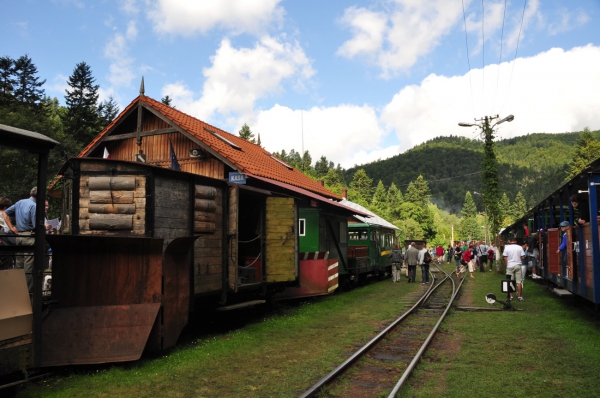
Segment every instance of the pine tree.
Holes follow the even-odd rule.
[[[390,215],[391,218],[395,220],[399,218],[399,209],[400,205],[404,202],[404,199],[401,191],[393,182],[388,190],[388,200]]]
[[[416,204],[424,208],[427,208],[431,194],[427,181],[420,174],[415,181],[410,182],[404,199],[409,202]]]
[[[172,100],[167,94],[165,97],[161,98],[161,103],[162,103],[168,106],[171,106]]]
[[[256,141],[252,132],[249,127],[245,122],[241,129],[238,133],[239,137],[247,141],[254,143],[256,143]]]
[[[463,218],[467,218],[476,217],[477,213],[477,209],[472,196],[470,192],[468,190],[465,195],[465,201],[461,210],[461,215]]]
[[[108,100],[102,102],[98,108],[98,116],[100,123],[100,129],[103,129],[115,119],[119,112],[119,108],[116,102],[111,95]]]
[[[13,92],[16,82],[14,72],[14,60],[6,55],[5,57],[0,57],[0,106],[6,106],[14,100]]]
[[[353,201],[362,205],[368,205],[370,201],[372,194],[372,180],[367,174],[364,169],[360,169],[353,175],[353,180],[350,184],[351,189],[349,193],[349,199]]]
[[[84,61],[77,64],[68,80],[68,84],[72,90],[67,89],[65,99],[67,109],[67,113],[63,121],[66,133],[71,136],[83,147],[93,139],[100,131],[98,113],[98,101],[99,95],[98,93],[99,85],[94,85],[95,79],[92,75],[91,69]]]
[[[500,199],[499,206],[502,221],[501,226],[506,227],[510,225],[514,222],[514,218],[512,212],[512,207],[509,199],[505,191]]]
[[[525,198],[524,197],[520,191],[519,191],[516,196],[513,204],[513,208],[512,212],[516,220],[522,217],[527,211],[528,210]]]
[[[16,100],[22,104],[36,107],[41,110],[41,101],[44,95],[44,91],[41,87],[47,80],[39,81],[39,77],[37,77],[37,68],[26,54],[18,58],[14,63],[14,69],[15,81],[13,94]]]
[[[321,158],[316,162],[314,167],[316,176],[317,178],[321,178],[325,176],[328,172],[330,167],[329,162],[328,162],[326,157],[325,156],[321,156]]]
[[[390,218],[389,206],[388,199],[388,195],[386,191],[382,181],[380,179],[375,190],[371,203],[371,210],[381,217],[387,220]]]

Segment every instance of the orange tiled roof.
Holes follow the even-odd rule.
[[[84,157],[104,138],[115,124],[133,107],[140,101],[159,112],[177,126],[202,142],[238,168],[240,172],[271,179],[293,185],[319,194],[329,198],[342,199],[318,183],[294,168],[291,170],[272,158],[272,154],[259,146],[220,129],[146,96],[139,96],[122,111],[119,116],[100,133],[77,157]],[[241,150],[235,149],[206,130],[211,130],[241,148]]]

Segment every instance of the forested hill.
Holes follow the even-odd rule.
[[[355,167],[346,171],[346,181],[351,181],[354,174],[359,168],[363,168],[376,185],[380,179],[387,188],[392,182],[404,192],[409,183],[421,175],[427,180],[432,193],[431,200],[441,208],[458,215],[464,203],[466,191],[481,192],[482,188],[480,173],[483,159],[483,141],[450,136],[435,138],[394,157]],[[499,173],[501,177],[500,191],[506,193],[512,203],[519,191],[526,197],[528,207],[535,205],[563,183],[574,152],[579,133],[567,133],[555,134],[538,133],[525,136],[497,141],[495,146],[499,164]],[[481,210],[481,198],[475,193],[474,198]],[[600,139],[600,131],[593,132],[595,139]]]

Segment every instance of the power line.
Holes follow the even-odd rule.
[[[507,98],[508,100],[508,95],[512,78],[514,71],[518,49],[523,23],[527,0],[524,0],[524,5],[522,15],[522,19],[521,23],[517,42],[513,64],[510,77],[506,95],[504,101],[503,105],[501,109],[501,114],[506,102]]]
[[[466,24],[466,18],[464,6],[464,0],[460,0],[462,1],[463,17],[464,22],[465,38],[466,48],[467,54],[467,58],[469,69],[469,78],[470,88],[472,107],[473,115],[475,115],[474,106],[473,94],[471,78],[471,73],[469,53],[468,46],[468,40]]]
[[[478,171],[476,172],[470,173],[457,176],[449,177],[441,179],[435,180],[430,181],[424,178],[423,178],[427,183],[429,185],[431,183],[443,181],[453,179],[459,178],[472,175],[478,174],[482,172],[483,171]],[[411,184],[409,183],[407,184],[402,184],[396,186],[398,187],[407,186]]]
[[[507,0],[505,0],[503,15],[503,19],[501,35],[501,39],[500,56],[498,66],[497,83],[494,98],[492,110],[492,114],[495,107],[495,102],[497,97],[499,81],[499,77],[501,64],[502,57],[503,41],[503,34],[505,19],[506,8]]]
[[[485,45],[484,24],[484,5],[483,0],[482,1],[482,111],[485,112],[485,57]]]

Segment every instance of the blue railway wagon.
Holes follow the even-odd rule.
[[[516,237],[518,243],[525,242],[538,246],[540,253],[540,274],[548,281],[596,304],[600,304],[600,251],[598,210],[599,200],[597,185],[600,186],[600,159],[597,159],[575,177],[564,184],[531,209],[520,219],[502,231],[501,236],[505,242],[510,237]],[[562,239],[562,234],[558,224],[564,221],[570,222],[567,232],[567,255],[566,264],[561,263],[560,254],[556,253]],[[579,194],[581,199],[577,207],[573,206],[570,199],[573,194]],[[528,237],[524,236],[524,224],[528,225],[532,234]],[[584,223],[577,222],[582,214],[591,214]]]

